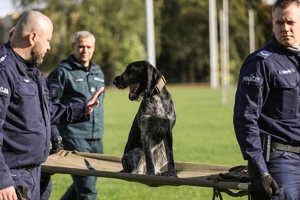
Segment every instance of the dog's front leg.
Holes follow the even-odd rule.
[[[176,172],[174,160],[173,153],[172,144],[173,142],[172,137],[172,133],[169,133],[167,138],[164,139],[164,144],[166,152],[166,154],[168,162],[168,176],[174,177],[178,177]]]
[[[145,156],[146,166],[147,175],[155,175],[155,171],[154,164],[152,158],[151,145],[151,141],[148,140],[152,140],[144,134],[142,134],[142,140],[143,148]]]

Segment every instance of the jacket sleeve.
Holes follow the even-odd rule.
[[[56,126],[57,125],[51,125],[51,141],[52,141],[59,136],[60,136],[59,132]]]
[[[3,125],[6,119],[6,112],[8,108],[10,96],[11,96],[11,89],[8,83],[9,83],[6,73],[2,70],[0,70],[0,111],[1,109],[0,116],[0,189],[3,189],[11,186],[15,186],[9,169],[5,162],[4,157],[2,151],[4,134],[3,131]]]
[[[77,103],[66,105],[64,105],[60,103],[53,103],[49,101],[49,105],[51,112],[50,111],[51,117],[51,124],[54,125],[60,125],[73,124],[88,121],[90,120],[90,116],[86,114],[86,103]]]
[[[234,113],[234,118],[233,120],[236,137],[245,160],[248,160],[248,164],[254,165],[254,173],[261,174],[268,171],[263,156],[260,134],[260,129],[258,125],[258,122],[263,104],[267,96],[269,90],[268,87],[268,77],[266,77],[264,69],[264,65],[262,61],[257,61],[253,60],[249,61],[246,60],[241,69],[238,84],[235,98]]]

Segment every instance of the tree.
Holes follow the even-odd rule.
[[[266,14],[270,8],[270,6],[266,4],[262,4],[260,0],[254,0],[250,1],[246,0],[241,0],[239,1],[229,1],[229,7],[230,11],[229,16],[229,34],[230,69],[230,73],[232,77],[232,81],[236,80],[238,76],[240,67],[241,67],[242,63],[249,53],[249,25],[248,10],[251,9],[254,11],[255,15],[255,44],[256,48],[260,47],[270,39],[271,30],[270,25],[267,25],[271,17]]]
[[[54,32],[54,40],[52,44],[56,50],[50,51],[52,55],[48,57],[50,62],[54,56],[59,56],[60,60],[70,53],[70,45],[73,34],[80,30],[87,30],[93,33],[96,38],[96,48],[93,61],[100,64],[106,76],[106,82],[110,83],[116,74],[120,73],[127,65],[127,60],[123,58],[130,55],[132,60],[141,59],[145,59],[144,45],[141,39],[144,35],[143,22],[144,18],[143,11],[143,4],[138,0],[133,0],[129,1],[125,0],[120,1],[108,0],[82,0],[80,4],[76,1],[61,1],[59,5],[54,0],[50,0],[49,6],[47,8],[44,12],[53,19],[56,29]],[[126,45],[130,40],[131,48],[126,47]],[[56,52],[64,52],[64,54],[58,53]],[[135,52],[134,56],[131,52]],[[57,63],[51,66],[57,65]]]
[[[209,49],[208,30],[208,2],[204,1],[190,0],[191,1],[179,0],[174,0],[172,1],[164,0],[163,6],[161,10],[161,32],[160,36],[161,45],[161,49],[157,64],[159,69],[166,77],[169,82],[186,82],[207,81],[207,76],[209,68],[209,58],[208,53]]]
[[[80,30],[89,30],[96,36],[96,49],[93,61],[101,66],[106,76],[106,83],[110,84],[115,76],[123,71],[126,66],[131,62],[145,59],[145,6],[143,0],[24,0],[11,0],[25,9],[33,8],[36,3],[46,3],[46,8],[42,10],[54,22],[54,31],[51,46],[51,50],[47,55],[41,69],[46,72],[51,70],[71,53],[71,45],[73,34]],[[190,0],[154,0],[155,33],[156,63],[158,69],[166,78],[168,82],[208,82],[210,70],[209,55],[209,18],[208,1]],[[229,49],[231,82],[235,82],[243,61],[249,53],[248,9],[253,9],[255,16],[255,33],[256,49],[270,39],[271,31],[270,14],[271,6],[263,3],[259,0],[228,0],[229,6]],[[222,7],[222,0],[217,0],[217,6],[218,12]]]
[[[47,54],[41,68],[45,72],[51,71],[64,59],[71,54],[71,45],[74,34],[78,31],[83,30],[87,30],[93,33],[96,38],[96,49],[92,60],[96,63],[100,65],[105,74],[107,84],[111,84],[113,78],[127,66],[129,61],[141,60],[145,59],[145,48],[142,40],[144,36],[144,5],[142,1],[138,0],[122,0],[118,1],[110,0],[50,0],[42,2],[47,2],[47,7],[41,11],[48,16],[52,20],[54,27],[53,37],[51,43],[51,49]],[[25,7],[31,4],[42,1],[27,0],[21,2]]]
[[[208,82],[210,70],[209,61],[209,44],[208,1],[202,1],[192,0],[188,1],[182,0],[164,0],[160,16],[160,41],[159,52],[157,65],[161,72],[163,72],[169,82]],[[229,0],[229,52],[231,81],[234,82],[237,78],[240,67],[243,61],[249,53],[249,35],[248,10],[253,9],[255,13],[255,22],[256,48],[265,43],[270,38],[269,21],[269,17],[267,13],[270,7],[259,0],[241,0],[237,1]],[[217,10],[221,10],[223,1],[217,0]],[[219,22],[219,11],[217,17]]]

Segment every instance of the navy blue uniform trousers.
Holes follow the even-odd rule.
[[[17,193],[18,197],[18,199],[35,200],[40,200],[40,166],[36,166],[31,169],[19,168],[21,169],[10,169],[11,173]]]
[[[268,171],[273,177],[276,181],[279,187],[276,194],[269,199],[272,200],[299,200],[300,198],[300,156],[299,154],[285,151],[277,150],[275,157],[271,158],[269,162],[267,162]],[[252,196],[251,200],[266,200],[256,196]],[[249,174],[251,177],[251,170],[249,167]]]

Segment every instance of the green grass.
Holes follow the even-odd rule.
[[[212,89],[199,86],[187,87],[177,87],[167,86],[170,92],[176,107],[177,117],[176,125],[173,130],[173,143],[174,157],[175,161],[227,165],[245,165],[246,163],[243,159],[234,134],[232,122],[233,108],[233,103],[235,88],[229,88],[225,90],[217,89]],[[103,178],[99,177],[97,182],[98,200],[177,200],[201,200],[212,199],[212,188],[208,188],[187,186],[164,186],[152,188],[142,184],[115,179]],[[121,156],[125,145],[131,124],[139,105],[139,102],[132,102],[128,100],[128,90],[121,91],[111,88],[107,88],[105,95],[105,129],[104,144],[105,154],[116,155]],[[53,177],[53,190],[50,200],[57,200],[62,196],[72,181],[70,175],[60,174],[55,174]],[[247,199],[247,197],[234,198],[223,193],[223,199]],[[226,98],[226,102],[222,101],[222,96]]]

